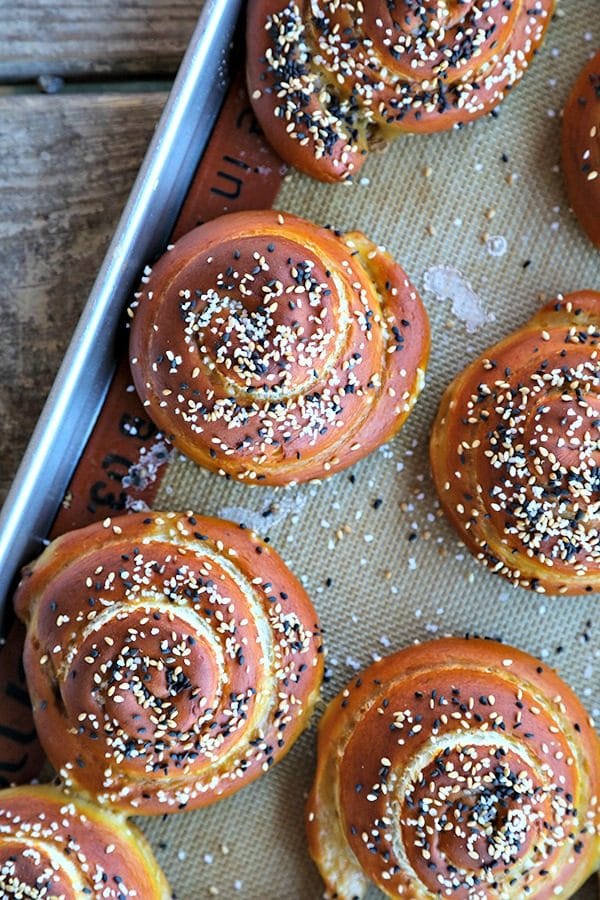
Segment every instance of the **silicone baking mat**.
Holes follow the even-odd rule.
[[[539,57],[497,114],[461,131],[427,137],[406,137],[368,160],[356,184],[322,186],[294,172],[285,177],[274,206],[341,229],[358,228],[393,252],[423,295],[433,326],[432,354],[425,388],[404,429],[392,442],[351,469],[319,484],[274,490],[229,483],[175,454],[169,463],[155,501],[156,508],[188,508],[241,521],[269,539],[303,581],[320,614],[327,635],[328,659],[324,703],[361,667],[399,647],[445,634],[477,633],[499,637],[541,657],[556,668],[577,691],[589,711],[600,720],[600,648],[599,597],[553,598],[517,589],[481,568],[464,549],[439,511],[426,459],[430,426],[445,385],[472,357],[527,319],[547,297],[586,287],[600,288],[600,259],[569,213],[558,164],[561,108],[577,72],[600,41],[599,0],[563,0]],[[306,852],[302,813],[314,766],[315,723],[281,763],[259,782],[211,808],[158,820],[141,821],[180,900],[204,897],[310,900],[322,896],[322,884]],[[592,883],[578,897],[595,897]]]

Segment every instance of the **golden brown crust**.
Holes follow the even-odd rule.
[[[253,781],[284,755],[306,725],[319,691],[323,668],[319,622],[306,593],[278,555],[252,533],[227,521],[173,513],[142,513],[110,520],[64,535],[52,543],[24,575],[16,595],[17,613],[28,625],[24,662],[39,737],[53,765],[59,770],[67,788],[87,791],[102,803],[131,813],[154,814],[207,805]]]
[[[493,571],[502,574],[517,585],[552,594],[574,594],[600,590],[600,516],[598,474],[599,404],[600,293],[582,290],[546,305],[524,326],[476,359],[454,380],[444,395],[433,427],[430,450],[433,478],[444,510],[471,552]]]
[[[168,900],[172,895],[166,880],[141,832],[123,817],[102,809],[80,797],[68,796],[53,786],[30,785],[0,791],[0,895],[7,898],[12,897],[76,900],[86,897],[96,900],[123,900],[134,897],[146,900]]]
[[[564,110],[562,133],[562,164],[570,205],[591,241],[600,248],[600,51],[598,51],[581,72],[572,90]]]
[[[429,350],[429,324],[422,302],[402,269],[386,253],[357,232],[343,236],[299,218],[269,210],[228,215],[193,230],[161,258],[145,281],[137,298],[131,337],[131,362],[135,384],[147,410],[160,429],[187,455],[210,470],[252,483],[273,485],[322,478],[354,463],[394,435],[408,415],[421,387]]]
[[[369,149],[406,132],[428,132],[446,130],[489,113],[522,76],[542,40],[554,9],[554,0],[510,0],[439,0],[426,4],[405,0],[334,0],[251,0],[248,7],[247,36],[247,79],[254,110],[267,137],[284,160],[323,182],[345,180],[358,172]]]
[[[309,847],[332,896],[344,900],[363,897],[371,881],[389,896],[424,900],[442,895],[473,900],[569,897],[600,863],[600,742],[577,697],[555,672],[520,650],[482,639],[448,638],[413,646],[390,656],[366,669],[331,702],[319,726],[317,776],[307,806]]]

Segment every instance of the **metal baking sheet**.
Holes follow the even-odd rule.
[[[129,199],[11,489],[0,513],[0,611],[22,563],[39,553],[103,403],[117,363],[116,338],[121,317],[145,264],[164,250],[214,124],[229,81],[228,64],[229,52],[242,0],[207,0]]]
[[[328,633],[329,655],[324,702],[372,659],[412,642],[444,633],[483,632],[513,642],[557,667],[593,713],[600,703],[600,646],[596,612],[598,597],[544,599],[513,588],[472,561],[440,513],[427,469],[427,434],[443,388],[466,361],[528,318],[545,296],[600,284],[600,264],[567,211],[556,152],[561,105],[576,72],[591,48],[589,37],[597,0],[566,0],[540,55],[495,120],[485,120],[461,132],[400,141],[383,155],[371,158],[355,185],[319,186],[294,172],[285,179],[274,205],[345,230],[359,227],[394,253],[424,296],[434,325],[433,354],[425,391],[400,436],[351,470],[322,483],[285,490],[254,489],[224,481],[174,454],[156,497],[156,507],[191,508],[245,522],[270,539],[308,588]],[[303,824],[304,801],[314,767],[315,723],[268,776],[231,798],[208,809],[157,820],[140,820],[179,898],[185,900],[215,896],[229,900],[317,900],[323,892],[320,880],[307,855]],[[597,894],[592,883],[579,896],[588,900]],[[234,142],[227,151],[235,158]]]

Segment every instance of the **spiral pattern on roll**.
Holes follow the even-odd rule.
[[[68,797],[52,786],[31,785],[0,791],[0,895],[4,898],[21,898],[75,900],[88,897],[98,900],[125,900],[132,897],[141,900],[167,900],[172,896],[167,883],[142,834],[122,817],[96,807],[80,797]]]
[[[434,479],[442,505],[467,546],[486,566],[510,579],[513,583],[543,593],[583,593],[600,588],[600,372],[598,361],[600,342],[600,294],[590,291],[569,295],[545,306],[522,328],[487,351],[456,378],[448,388],[440,406],[431,437],[431,457]]]
[[[317,775],[307,807],[309,846],[331,894],[341,900],[363,897],[371,881],[391,897],[426,898],[445,896],[464,898],[570,896],[600,862],[600,744],[591,723],[576,697],[554,672],[520,650],[482,639],[442,639],[401,651],[366,669],[330,705],[320,725]]]
[[[590,240],[600,249],[600,49],[584,67],[574,84],[564,109],[562,128],[562,166],[570,205]]]
[[[235,524],[187,515],[157,513],[128,516],[71,533],[54,542],[25,576],[17,594],[17,611],[29,624],[24,659],[40,741],[68,787],[85,789],[106,804],[131,812],[153,814],[206,805],[252,781],[283,756],[305,724],[318,694],[322,670],[320,630],[316,615],[302,587],[271,548]]]
[[[493,109],[521,77],[542,40],[554,7],[554,0],[510,0],[436,0],[426,3],[416,0],[309,0],[254,0],[249,5],[247,34],[249,91],[259,122],[282,158],[316,178],[327,181],[346,180],[359,170],[369,149],[404,132],[427,132],[445,130],[479,117]]]
[[[130,352],[133,378],[147,411],[167,437],[188,456],[209,469],[250,483],[279,484],[322,478],[357,461],[394,434],[408,415],[422,386],[429,347],[429,324],[423,304],[404,272],[387,253],[357,232],[344,237],[288,214],[266,211],[232,214],[193,230],[164,255],[147,277],[134,304]]]

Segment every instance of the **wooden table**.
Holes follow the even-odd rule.
[[[202,4],[200,0],[41,0],[0,0],[0,421],[0,503],[4,499],[68,343],[133,182]]]

